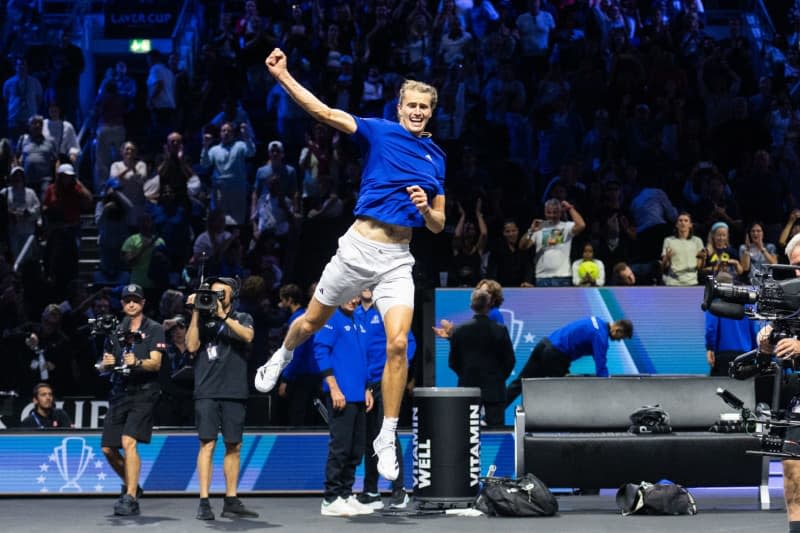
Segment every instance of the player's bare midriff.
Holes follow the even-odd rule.
[[[398,225],[388,224],[366,217],[358,217],[353,224],[353,228],[362,236],[366,239],[382,243],[393,244],[406,244],[410,243],[412,235],[412,228]]]

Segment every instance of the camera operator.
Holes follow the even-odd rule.
[[[111,373],[112,388],[103,429],[102,449],[111,467],[124,482],[124,491],[114,506],[114,515],[126,516],[139,514],[139,499],[141,492],[139,481],[141,463],[137,448],[138,442],[149,443],[152,435],[154,407],[161,391],[157,379],[165,346],[163,330],[161,325],[143,315],[145,302],[143,290],[139,285],[131,284],[123,287],[121,299],[125,316],[117,328],[106,333],[110,335],[118,335],[121,342],[111,342],[115,354],[105,350],[100,367],[102,371]],[[124,449],[124,457],[120,452],[120,448]]]
[[[252,316],[248,314],[234,311],[234,300],[238,297],[239,282],[232,278],[221,277],[207,280],[196,293],[189,295],[186,302],[192,309],[192,316],[186,334],[186,349],[195,355],[195,418],[200,444],[197,462],[200,496],[200,501],[196,518],[200,520],[214,520],[214,514],[208,500],[212,473],[212,459],[218,433],[221,429],[225,444],[224,469],[226,488],[222,516],[227,518],[258,517],[257,513],[245,507],[237,496],[241,446],[245,417],[246,404],[249,394],[247,374],[247,358],[254,335]]]
[[[790,533],[800,533],[800,459],[783,459],[783,466],[784,494],[786,504]],[[800,340],[795,338],[781,338],[775,345],[770,342],[771,325],[767,325],[759,331],[757,337],[759,349],[762,353],[773,353],[776,357],[785,359],[800,357]],[[793,237],[786,246],[785,251],[791,265],[800,267],[800,234]],[[800,398],[796,396],[789,401],[787,416],[793,420],[800,420]],[[786,441],[800,441],[800,427],[791,427],[786,430]],[[800,277],[800,270],[795,270],[795,276]]]

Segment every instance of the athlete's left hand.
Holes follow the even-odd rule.
[[[410,199],[414,204],[423,216],[429,212],[431,208],[429,204],[427,195],[421,187],[415,185],[406,187],[406,189]]]

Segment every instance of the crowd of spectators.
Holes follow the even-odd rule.
[[[278,305],[280,287],[291,282],[307,288],[336,249],[336,238],[350,222],[360,178],[358,151],[348,138],[309,119],[265,71],[263,60],[276,45],[286,52],[293,75],[332,106],[360,115],[396,120],[397,89],[403,78],[423,79],[439,89],[439,102],[429,129],[447,154],[447,227],[440,235],[420,231],[412,243],[418,288],[473,286],[482,278],[496,278],[504,287],[628,285],[692,285],[723,270],[746,282],[761,264],[782,261],[782,247],[800,228],[800,112],[800,13],[790,12],[792,32],[758,44],[748,36],[744,16],[731,16],[723,36],[707,33],[703,0],[444,0],[218,1],[203,2],[203,39],[191,73],[177,54],[150,53],[145,76],[130,75],[124,56],[102,76],[93,108],[81,113],[74,90],[85,62],[66,31],[48,63],[33,64],[20,46],[0,69],[4,81],[0,148],[3,254],[0,264],[0,329],[4,354],[20,354],[28,331],[40,332],[39,346],[49,345],[50,379],[59,394],[102,393],[103,383],[97,380],[86,320],[117,306],[113,288],[132,281],[144,287],[150,316],[166,321],[181,311],[181,295],[194,289],[201,274],[239,277],[244,280],[239,303],[254,315],[256,334],[252,370],[265,361],[288,316]],[[91,279],[79,276],[83,214],[93,214],[99,233],[99,264]],[[27,389],[42,378],[26,357],[11,362],[0,387]],[[77,121],[89,116],[93,139],[81,148],[74,137]],[[34,245],[15,273],[11,268],[31,234]]]

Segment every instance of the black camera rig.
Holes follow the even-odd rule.
[[[747,450],[746,454],[793,459],[800,459],[800,442],[786,438],[786,430],[793,427],[800,427],[800,420],[789,419],[787,411],[781,409],[772,411],[765,403],[760,403],[752,410],[746,406],[740,398],[725,389],[718,388],[716,392],[726,404],[735,409],[740,411],[744,430],[748,434],[756,438],[760,445],[760,450]]]
[[[119,327],[120,322],[116,316],[111,314],[106,314],[94,319],[89,319],[90,333],[91,337],[104,337],[104,351],[107,350],[111,353],[118,354],[122,354],[132,350],[134,345],[142,342],[143,338],[142,333],[138,331],[120,330]],[[113,368],[108,369],[99,361],[95,366],[100,372],[110,370],[124,374],[130,374],[130,368],[119,360],[119,355],[116,355],[118,360]]]

